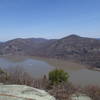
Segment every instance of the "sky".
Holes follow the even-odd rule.
[[[0,41],[4,41],[9,40],[15,38],[28,38],[33,37],[40,38],[38,37],[50,39],[55,38],[61,38],[65,36],[67,36],[71,34],[75,34],[86,37],[99,38],[100,38],[100,0],[0,0]]]

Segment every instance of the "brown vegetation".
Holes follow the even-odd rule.
[[[100,100],[100,87],[98,86],[89,86],[85,88],[84,91],[84,92],[94,100]]]
[[[94,86],[89,86],[84,88],[78,87],[76,88],[75,86],[68,82],[63,82],[55,85],[54,83],[54,85],[50,84],[50,83],[47,77],[44,74],[44,77],[40,79],[35,79],[23,70],[24,69],[18,68],[13,68],[11,69],[9,70],[11,71],[6,71],[0,70],[0,81],[1,83],[10,84],[16,84],[27,85],[35,88],[42,89],[46,90],[47,91],[52,95],[58,99],[56,100],[70,100],[70,96],[71,98],[72,94],[75,94],[80,93],[85,94],[90,97],[94,100],[100,100],[100,87]]]

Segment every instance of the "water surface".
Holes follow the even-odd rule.
[[[73,84],[80,85],[90,85],[88,84],[96,85],[100,85],[100,73],[99,71],[95,71],[87,69],[86,66],[73,62],[69,61],[65,60],[67,61],[58,60],[54,59],[41,58],[37,57],[26,57],[22,56],[24,57],[20,56],[22,57],[16,56],[17,57],[12,56],[14,57],[10,57],[6,56],[8,57],[0,57],[0,67],[4,68],[15,67],[21,67],[27,70],[28,73],[29,71],[29,75],[30,73],[33,77],[38,78],[42,77],[43,75],[47,75],[49,71],[54,70],[52,69],[59,68],[64,69],[64,71],[68,72],[70,76],[70,79],[69,79]]]

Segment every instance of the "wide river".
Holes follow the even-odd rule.
[[[0,57],[0,67],[4,68],[15,67],[21,67],[28,71],[33,77],[38,78],[42,77],[43,75],[47,75],[49,71],[50,71],[56,68],[60,68],[69,73],[70,76],[69,81],[76,85],[83,85],[83,86],[91,84],[92,85],[99,85],[100,87],[100,73],[99,71],[95,71],[87,69],[86,66],[72,62],[68,61],[65,61],[53,59],[42,58],[36,57],[25,57],[19,56],[21,57],[17,56],[15,57],[9,56],[5,56],[7,57]]]

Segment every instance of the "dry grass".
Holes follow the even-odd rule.
[[[90,97],[94,100],[100,100],[100,87],[96,86],[88,86],[84,88],[78,87],[77,88],[70,83],[66,82],[68,83],[63,83],[56,85],[51,85],[47,77],[45,75],[43,78],[39,79],[35,79],[32,77],[22,69],[14,69],[12,70],[14,71],[10,72],[3,73],[1,77],[0,76],[0,81],[1,83],[10,84],[16,84],[27,85],[35,88],[42,89],[46,90],[47,91],[52,95],[58,99],[56,100],[70,100],[70,97],[72,94],[81,93],[85,94]],[[0,94],[0,95],[4,95],[2,94]]]

